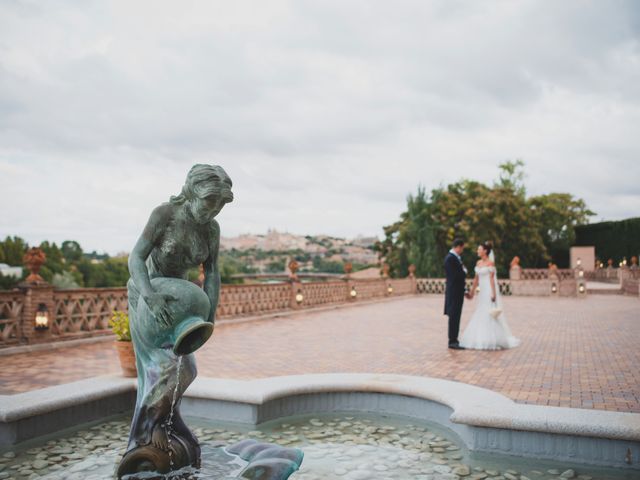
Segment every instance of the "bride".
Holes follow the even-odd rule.
[[[471,290],[466,298],[472,299],[477,291],[478,295],[478,303],[469,323],[460,339],[460,345],[468,349],[474,349],[493,350],[511,348],[519,346],[520,340],[511,335],[505,316],[502,310],[502,303],[498,285],[491,242],[486,242],[478,246],[477,252],[479,259],[475,268],[475,276]]]

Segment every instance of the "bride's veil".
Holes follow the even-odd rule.
[[[489,254],[489,259],[493,262],[494,266],[494,275],[496,298],[496,304],[498,308],[502,310],[502,298],[500,291],[498,278],[497,269],[495,261],[494,249],[492,248]],[[504,310],[499,314],[498,320],[502,325],[506,332],[508,337],[512,337],[511,331],[508,326],[504,314]]]
[[[496,264],[495,259],[494,249],[492,248],[489,254],[489,258],[490,260],[494,265],[494,276],[496,296],[496,303],[501,309],[502,307],[502,302],[498,279],[497,268]]]

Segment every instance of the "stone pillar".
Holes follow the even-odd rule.
[[[346,293],[348,302],[349,301],[356,301],[357,299],[357,287],[355,282],[350,278],[346,281],[347,290]],[[355,295],[353,294],[355,291]]]
[[[384,279],[385,279],[389,278],[390,266],[386,263],[385,262],[382,266],[382,270],[381,274],[383,278]]]
[[[22,283],[18,287],[24,294],[24,300],[23,309],[21,314],[20,333],[28,344],[39,343],[51,341],[52,337],[51,329],[52,325],[55,320],[55,305],[53,295],[54,287],[44,282],[36,283]],[[48,314],[48,329],[44,330],[35,330],[35,319],[38,308],[42,304],[46,307]]]
[[[296,278],[290,280],[291,289],[290,306],[291,309],[301,309],[304,305],[304,296],[301,282],[298,281],[296,276]]]
[[[412,293],[417,294],[417,283],[415,275],[416,267],[414,264],[410,264],[408,268],[408,277],[410,281],[411,285],[411,289]]]
[[[298,262],[294,259],[289,262],[288,267],[288,268],[290,272],[289,276],[292,281],[297,281],[298,279],[297,272],[299,268],[299,266]]]
[[[53,296],[54,287],[50,285],[38,274],[41,267],[46,261],[46,255],[39,247],[33,247],[26,251],[23,257],[23,263],[31,272],[24,282],[20,283],[18,287],[24,294],[24,301],[20,324],[20,333],[23,339],[28,343],[39,343],[51,341],[52,337],[51,328],[55,319],[55,306]],[[36,330],[35,325],[35,318],[40,306],[43,306],[46,310],[48,318],[47,328]]]
[[[620,284],[624,283],[624,281],[630,278],[632,278],[633,274],[632,274],[630,269],[626,264],[622,264],[619,268],[618,274],[618,278],[620,282]]]
[[[353,264],[350,262],[345,262],[343,268],[344,268],[345,278],[349,279],[353,269]]]
[[[522,270],[519,264],[520,260],[518,256],[515,256],[512,260],[510,264],[509,276],[510,280],[511,288],[511,293],[515,296],[523,294],[520,283]]]
[[[515,281],[516,281],[520,280],[521,276],[521,266],[517,265],[510,268],[509,275],[510,280]]]
[[[560,296],[561,285],[559,277],[557,271],[558,270],[550,269],[548,279],[549,286],[547,294],[553,296]]]
[[[510,264],[510,268],[509,272],[510,280],[515,280],[516,281],[520,280],[521,277],[521,273],[520,260],[518,256],[515,256],[512,260]]]

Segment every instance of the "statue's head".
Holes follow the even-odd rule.
[[[232,181],[222,167],[216,165],[196,164],[190,169],[180,195],[171,198],[171,203],[178,204],[185,204],[197,222],[203,224],[209,222],[221,211],[225,204],[233,201]]]

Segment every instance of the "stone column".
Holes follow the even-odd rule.
[[[357,299],[357,287],[355,282],[350,278],[348,278],[346,282],[347,289],[346,293],[348,302],[349,301],[356,301]],[[352,295],[354,291],[356,295]]]
[[[633,277],[630,269],[626,264],[622,264],[619,268],[618,273],[618,278],[621,285],[626,280]]]
[[[52,335],[51,331],[53,323],[55,320],[55,305],[53,295],[54,291],[54,287],[45,282],[29,283],[24,282],[17,287],[24,293],[24,301],[19,332],[28,344],[48,342],[52,340]],[[48,313],[48,328],[45,330],[35,330],[35,320],[36,314],[40,305],[44,305]]]
[[[549,285],[548,291],[545,295],[557,296],[561,296],[561,283],[560,278],[558,274],[557,269],[549,269],[548,281]],[[543,281],[545,280],[540,280]]]
[[[290,307],[292,309],[301,309],[304,305],[304,298],[301,281],[300,283],[297,278],[296,276],[295,280],[293,277],[290,281],[291,288]]]
[[[510,280],[511,288],[511,292],[514,296],[523,294],[520,287],[521,274],[522,269],[519,264],[520,260],[518,256],[515,256],[512,260],[510,264],[509,276]]]
[[[20,333],[27,343],[40,343],[52,340],[51,328],[55,319],[55,305],[53,297],[54,288],[50,285],[38,274],[41,267],[46,261],[46,255],[39,247],[33,247],[26,251],[23,257],[23,262],[31,273],[18,287],[24,294],[24,303],[21,316],[20,329]],[[42,305],[46,310],[48,318],[47,329],[35,330],[35,322],[36,314]]]
[[[415,294],[417,294],[417,283],[415,275],[416,267],[414,264],[410,264],[408,268],[408,277],[410,281],[411,285],[411,291]]]

